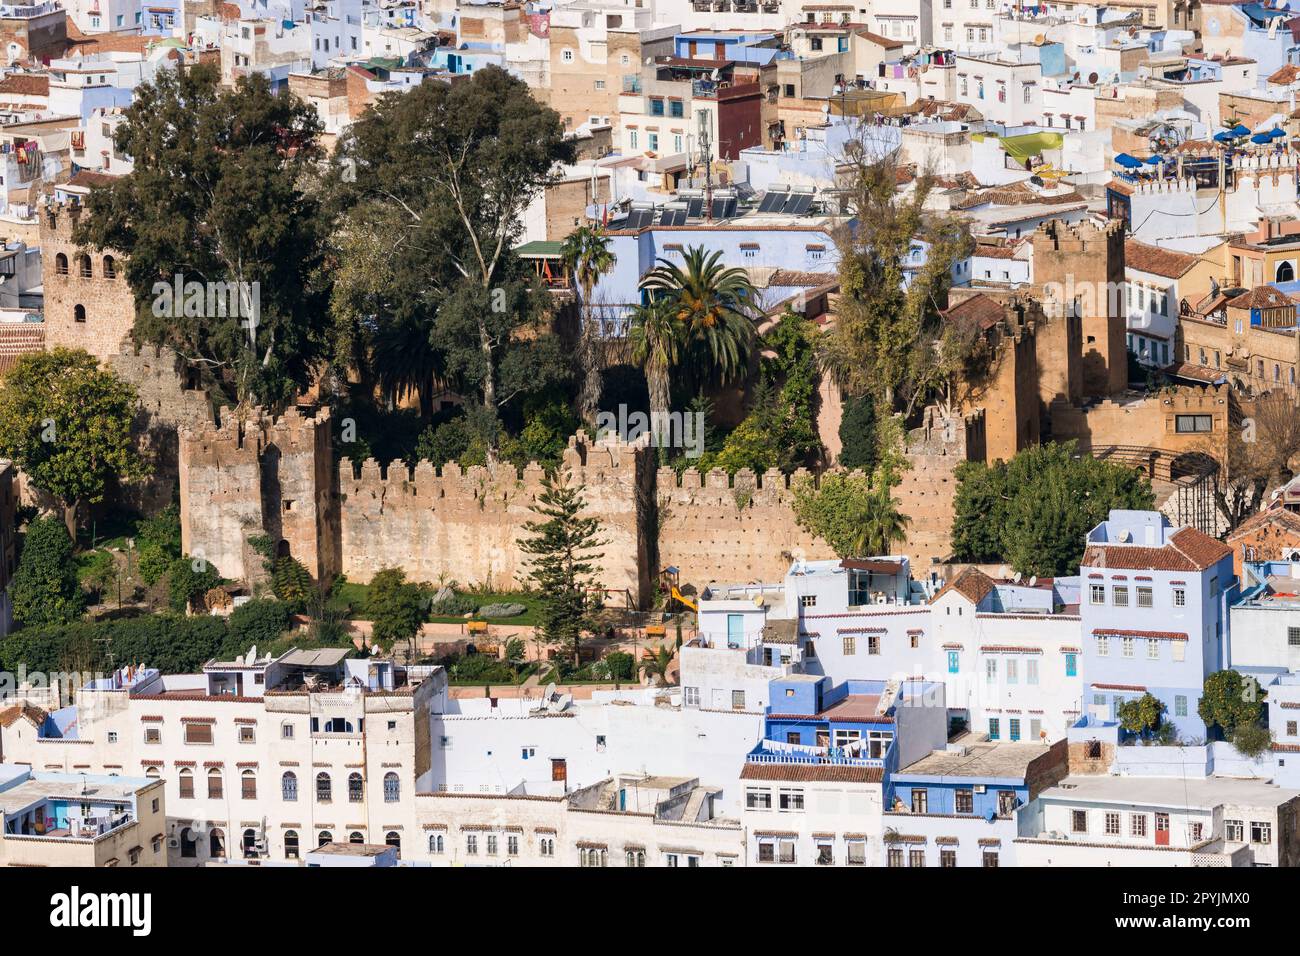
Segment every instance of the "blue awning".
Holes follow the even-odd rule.
[[[1159,165],[1162,161],[1161,157],[1154,155],[1146,158],[1144,162],[1149,165]]]
[[[1224,131],[1216,134],[1213,137],[1214,140],[1221,143],[1229,143],[1235,138],[1232,133]]]
[[[1261,144],[1261,145],[1270,143],[1272,140],[1271,134],[1267,133],[1256,133],[1250,137],[1252,143]]]
[[[1239,124],[1230,131],[1234,136],[1243,137],[1250,135],[1251,131],[1243,125]]]
[[[1119,165],[1129,169],[1140,168],[1143,162],[1127,153],[1121,153],[1115,156],[1115,162]]]
[[[1279,128],[1275,128],[1268,134],[1273,138],[1285,137],[1287,134],[1283,129]]]

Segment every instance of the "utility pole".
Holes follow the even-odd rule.
[[[700,162],[704,166],[705,178],[705,190],[704,209],[705,221],[711,223],[712,219],[711,209],[712,205],[711,144],[711,137],[708,118],[708,110],[697,110],[697,116],[699,132]]]

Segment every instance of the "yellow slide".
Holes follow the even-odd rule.
[[[671,586],[671,597],[695,612],[698,613],[698,603],[682,594],[676,586]]]

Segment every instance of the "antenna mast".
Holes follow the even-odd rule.
[[[712,206],[711,143],[708,115],[707,110],[698,110],[697,115],[699,132],[700,162],[704,166],[705,178],[705,190],[704,213],[706,222],[712,222],[711,210]]]

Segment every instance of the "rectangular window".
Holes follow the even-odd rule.
[[[948,673],[955,674],[959,672],[959,655],[957,651],[949,651],[947,655],[948,667]]]
[[[1020,741],[1020,736],[1021,721],[1017,718],[1011,718],[1009,721],[1009,736],[1011,741]]]
[[[1251,843],[1267,845],[1271,843],[1271,822],[1251,821]]]
[[[680,118],[684,116],[684,103],[680,100],[671,100],[669,104],[669,112],[671,117]]]
[[[1224,820],[1224,838],[1226,842],[1244,842],[1244,825],[1242,820]]]
[[[1105,602],[1105,589],[1103,584],[1093,584],[1090,588],[1090,602],[1094,605],[1103,605]]]
[[[911,796],[911,807],[913,813],[928,813],[928,791],[924,789],[913,789]]]
[[[1135,642],[1134,638],[1130,637],[1125,637],[1121,639],[1122,655],[1125,658],[1131,658],[1134,656]]]
[[[770,789],[749,788],[746,792],[746,808],[749,810],[770,810],[772,805],[772,795]]]
[[[478,839],[476,834],[468,834],[466,838],[466,850],[468,855],[477,855],[478,851]]]
[[[683,687],[683,702],[685,707],[700,707],[700,689],[697,687]]]
[[[239,743],[246,744],[255,743],[255,727],[250,725],[241,725],[239,728]]]
[[[902,848],[890,848],[887,852],[887,867],[902,867],[904,859]]]
[[[727,614],[727,646],[730,648],[739,648],[744,646],[744,619],[742,614]]]
[[[880,639],[878,635],[868,635],[868,654],[878,656],[880,653]]]
[[[960,813],[973,813],[973,790],[965,788],[959,788],[954,791],[955,805],[955,812]]]
[[[1000,739],[1000,722],[998,718],[989,718],[988,723],[988,740],[993,741]]]
[[[1112,591],[1112,602],[1115,607],[1127,607],[1129,603],[1128,586],[1116,585]]]
[[[1149,608],[1153,607],[1153,592],[1151,586],[1139,586],[1136,588],[1137,604],[1138,608]]]
[[[982,856],[983,864],[983,868],[997,868],[999,865],[999,854],[995,851],[985,851]]]
[[[925,866],[925,851],[922,849],[912,849],[909,853],[909,866],[913,868],[920,868]]]
[[[743,711],[745,708],[745,692],[742,690],[733,690],[732,695],[732,709]]]
[[[1083,810],[1072,810],[1071,817],[1072,832],[1085,834],[1088,832],[1087,825],[1087,812]]]
[[[1300,627],[1288,627],[1287,631],[1288,641],[1288,646],[1293,647],[1300,647]]]
[[[1130,835],[1133,837],[1145,837],[1147,832],[1147,814],[1130,814]]]
[[[856,654],[856,639],[852,636],[843,636],[843,654],[846,656],[852,656]]]
[[[758,859],[760,863],[771,863],[775,861],[775,844],[772,842],[760,842],[758,849]]]
[[[1077,655],[1073,653],[1067,653],[1065,656],[1065,673],[1067,677],[1073,677],[1077,676]]]
[[[986,659],[986,683],[991,684],[995,684],[997,679],[997,660],[993,658]]]
[[[1186,642],[1180,640],[1171,641],[1171,657],[1174,662],[1181,662],[1185,660],[1186,646]]]
[[[1158,660],[1160,657],[1160,644],[1158,640],[1149,638],[1146,642],[1147,646],[1147,658],[1153,660]]]
[[[1039,682],[1038,660],[1034,659],[1030,659],[1026,661],[1026,683],[1030,685],[1037,685]]]
[[[940,864],[941,868],[956,868],[956,851],[951,849],[940,849]]]
[[[1006,661],[1005,668],[1005,678],[1007,684],[1018,684],[1018,663],[1014,658],[1010,658]]]
[[[1109,638],[1103,635],[1096,637],[1096,651],[1098,657],[1108,657],[1109,653]]]
[[[1118,812],[1107,812],[1105,815],[1105,834],[1119,836],[1121,824],[1120,815]]]
[[[779,794],[779,809],[783,812],[802,812],[804,809],[804,791],[800,789],[782,789]]]
[[[1184,695],[1176,695],[1174,699],[1174,715],[1177,717],[1184,717],[1188,716],[1188,698]]]
[[[161,729],[157,727],[146,727],[144,740],[146,744],[161,744]]]
[[[187,723],[185,726],[184,740],[186,744],[213,744],[213,729],[211,724]]]
[[[859,840],[847,841],[847,861],[849,865],[865,865],[866,861],[866,846],[865,841]]]
[[[790,840],[781,840],[779,848],[779,862],[785,864],[792,864],[796,863],[795,846],[794,841]]]
[[[1212,432],[1213,424],[1212,416],[1204,415],[1176,415],[1176,432],[1182,433],[1203,432]]]
[[[1175,607],[1182,607],[1186,605],[1186,593],[1184,588],[1180,587],[1173,588],[1173,603]]]
[[[799,602],[801,608],[811,608],[816,606],[817,600],[817,595],[805,595],[800,597]]]

